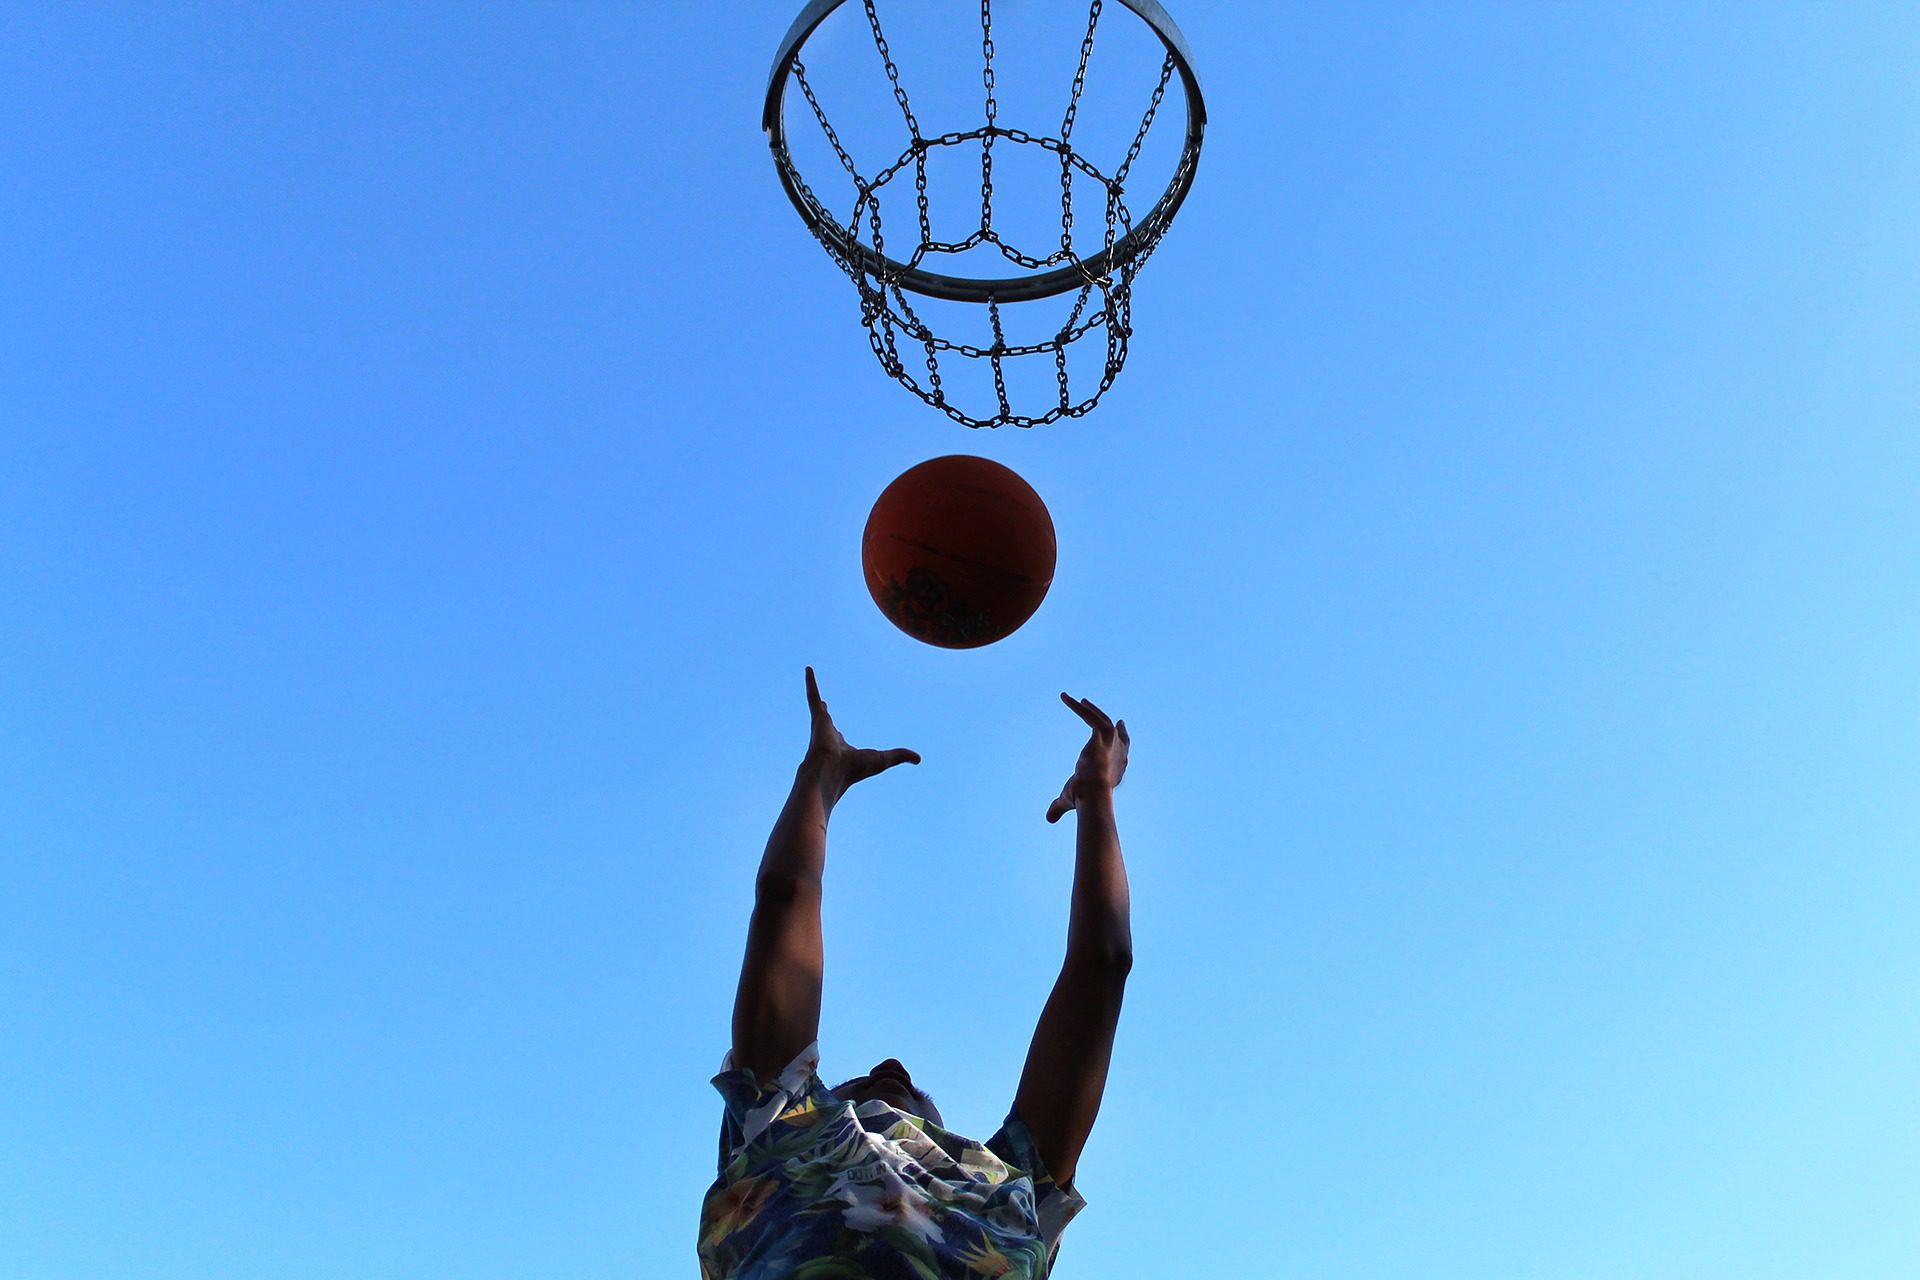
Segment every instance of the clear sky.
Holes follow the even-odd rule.
[[[863,343],[853,298],[782,198],[757,123],[767,63],[798,1],[700,4],[8,5],[0,40],[0,1274],[40,1280],[689,1277],[755,859],[805,740],[804,663],[855,742],[918,747],[926,764],[868,784],[836,815],[828,889],[827,1074],[899,1055],[959,1128],[984,1136],[1002,1117],[1064,937],[1072,835],[1040,821],[1084,734],[1055,695],[1087,694],[1130,722],[1136,752],[1118,807],[1133,880],[1137,969],[1057,1280],[1179,1276],[1885,1279],[1920,1274],[1920,674],[1920,15],[1908,4],[1174,4],[1199,59],[1213,120],[1195,194],[1137,288],[1134,359],[1089,419],[1033,433],[968,434],[886,382]],[[1062,546],[1056,586],[1031,625],[986,651],[939,652],[895,633],[864,595],[857,540],[872,498],[907,465],[964,450],[1014,465],[1050,503]]]

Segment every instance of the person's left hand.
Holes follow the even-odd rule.
[[[1128,762],[1130,739],[1124,720],[1116,723],[1088,699],[1074,699],[1063,691],[1061,700],[1088,724],[1092,732],[1078,759],[1073,773],[1047,811],[1047,821],[1054,824],[1066,813],[1077,808],[1080,802],[1102,792],[1110,794],[1124,776]]]

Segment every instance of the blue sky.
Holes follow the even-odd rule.
[[[804,663],[855,741],[918,747],[926,762],[857,791],[834,819],[823,1045],[829,1075],[898,1054],[958,1127],[984,1133],[1003,1115],[1064,935],[1072,837],[1040,820],[1082,737],[1056,693],[1088,694],[1130,722],[1136,758],[1119,807],[1134,889],[1137,970],[1057,1280],[1135,1276],[1904,1278],[1918,1271],[1920,896],[1920,365],[1920,19],[1906,5],[1223,5],[1178,4],[1213,114],[1196,192],[1136,290],[1134,358],[1093,416],[1039,433],[966,434],[883,379],[858,330],[854,299],[786,206],[758,131],[758,100],[787,6],[13,6],[0,28],[0,874],[0,1270],[28,1278],[689,1276],[754,862],[804,741]],[[939,652],[893,632],[863,593],[857,537],[872,498],[907,465],[964,450],[1014,465],[1050,503],[1062,546],[1055,588],[1033,623],[989,650]]]

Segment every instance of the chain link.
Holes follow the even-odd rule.
[[[983,61],[982,79],[985,92],[985,131],[983,135],[981,165],[981,229],[991,232],[993,220],[992,199],[993,142],[996,135],[998,107],[996,95],[996,74],[994,64],[995,47],[992,34],[991,0],[981,0],[981,18]]]
[[[990,296],[987,303],[990,323],[994,338],[994,344],[988,355],[991,366],[1000,417],[1005,418],[1012,413],[1005,381],[1003,361],[1005,357],[1006,343],[997,299]]]
[[[1061,127],[1060,140],[1064,143],[1070,142],[1084,88],[1098,24],[1103,8],[1103,0],[1092,0],[1089,10],[1088,25],[1081,44],[1076,72],[1072,82],[1070,97]]]
[[[1142,148],[1160,107],[1175,69],[1175,60],[1170,53],[1163,63],[1159,78],[1139,128],[1123,162],[1115,174],[1114,184],[1123,184]]]
[[[898,69],[891,57],[890,48],[881,28],[873,0],[865,0],[864,7],[876,48],[882,60],[885,73],[891,84],[894,97],[902,112],[912,138],[916,140],[920,138],[919,125],[910,104],[908,96],[900,80]]]
[[[804,65],[796,58],[792,65],[793,74],[825,137],[843,166],[859,187],[865,186],[850,155],[846,150],[819,102],[811,85],[807,79]]]
[[[1092,0],[1089,10],[1088,25],[1081,44],[1078,62],[1060,132],[1062,204],[1061,211],[1061,252],[1071,256],[1074,220],[1073,208],[1071,136],[1084,90],[1087,71],[1093,49],[1096,32],[1103,5],[1102,0]]]

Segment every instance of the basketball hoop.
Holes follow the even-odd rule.
[[[873,40],[910,137],[906,150],[866,175],[841,142],[807,78],[801,50],[820,23],[846,0],[812,0],[783,38],[769,79],[763,121],[779,177],[792,203],[834,262],[855,283],[870,344],[885,371],[926,403],[967,427],[1037,426],[1088,413],[1117,377],[1127,355],[1132,282],[1162,238],[1193,183],[1206,123],[1204,103],[1185,39],[1156,0],[1118,0],[1143,21],[1164,47],[1165,58],[1131,146],[1110,174],[1073,147],[1072,133],[1103,8],[1102,0],[1092,0],[1064,117],[1052,135],[998,123],[991,0],[980,0],[985,117],[977,127],[931,135],[923,132],[899,75],[872,0],[861,0]],[[1006,241],[994,225],[992,172],[997,145],[1039,148],[1057,158],[1061,175],[1059,245],[1038,253]],[[937,150],[979,144],[981,172],[980,223],[964,240],[940,241],[932,234],[927,193],[927,158]],[[796,85],[856,190],[854,205],[842,220],[828,210],[801,174],[789,148],[784,111],[788,84]],[[1184,91],[1187,119],[1184,140],[1171,180],[1150,211],[1136,220],[1125,199],[1125,184],[1176,73]],[[992,339],[985,345],[941,338],[907,295],[986,306]],[[881,189],[910,172],[917,192],[917,242],[904,259],[889,253],[880,208]],[[994,411],[977,415],[954,403],[941,381],[942,357],[986,362],[992,371]],[[1068,294],[1076,294],[1064,323],[1033,342],[1007,340],[1002,308]],[[1006,384],[1008,361],[1051,361],[1057,391],[1045,409],[1017,412]],[[1076,393],[1068,373],[1067,349],[1098,329],[1105,337],[1102,373],[1091,393]],[[928,265],[986,246],[1025,273],[995,278],[944,273]],[[1094,183],[1103,214],[1093,246],[1075,246],[1075,180]],[[909,368],[901,347],[924,354],[924,376]]]

